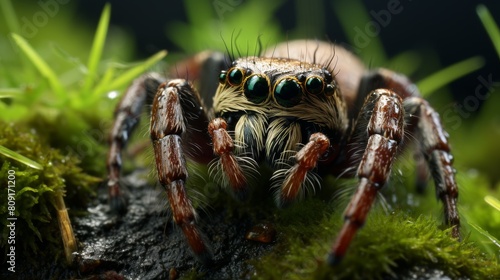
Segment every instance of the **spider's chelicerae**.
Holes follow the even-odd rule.
[[[193,253],[205,262],[211,259],[209,247],[197,226],[196,213],[184,187],[189,179],[186,161],[190,160],[210,165],[211,173],[238,198],[244,198],[247,192],[248,177],[255,175],[258,164],[267,163],[274,171],[269,184],[275,188],[277,206],[286,205],[300,197],[307,186],[319,184],[318,177],[327,174],[356,177],[359,185],[344,214],[345,222],[334,242],[328,257],[329,264],[334,264],[341,260],[357,230],[362,226],[378,192],[388,180],[393,162],[405,145],[408,134],[418,139],[418,151],[425,159],[434,179],[437,195],[444,205],[445,223],[452,227],[451,234],[459,239],[458,192],[447,135],[436,112],[420,95],[416,86],[404,76],[385,69],[368,71],[360,61],[345,49],[329,43],[313,41],[292,41],[275,46],[259,55],[235,59],[215,52],[203,52],[176,66],[176,79],[165,79],[156,74],[148,74],[138,79],[130,86],[117,108],[111,136],[108,160],[109,178],[108,184],[111,206],[114,210],[123,211],[125,207],[119,184],[121,161],[120,155],[146,104],[151,104],[150,133],[155,156],[158,178],[166,192],[175,223],[181,228]],[[426,176],[421,176],[417,179],[423,184]],[[196,89],[188,79],[198,82]]]

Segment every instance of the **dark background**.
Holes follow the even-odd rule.
[[[476,55],[482,55],[486,60],[485,67],[451,84],[452,93],[458,101],[473,93],[478,84],[477,77],[492,74],[493,80],[500,81],[499,65],[499,59],[487,34],[476,13],[476,6],[481,3],[486,5],[498,23],[500,19],[500,1],[431,1],[401,0],[399,4],[405,8],[404,12],[392,16],[390,24],[386,27],[382,28],[379,35],[389,58],[405,50],[433,49],[437,54],[441,65],[446,66]],[[112,7],[112,24],[121,26],[135,37],[136,47],[138,58],[146,57],[161,49],[166,49],[170,51],[180,51],[168,38],[165,26],[174,21],[187,21],[183,1],[164,1],[146,0],[142,1],[124,0],[110,0]],[[324,17],[328,23],[324,28],[326,33],[324,37],[336,42],[348,42],[346,35],[334,15],[332,1],[325,1]],[[78,15],[91,25],[96,25],[104,5],[104,1],[95,0],[79,1]],[[284,31],[296,28],[297,16],[295,1],[286,1],[277,9],[276,16]],[[367,10],[376,12],[387,8],[389,1],[372,1],[364,0],[364,4]],[[305,10],[300,12],[312,18],[318,15],[310,14]],[[226,3],[232,0],[218,0]]]

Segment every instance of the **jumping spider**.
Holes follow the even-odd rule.
[[[385,69],[368,71],[356,57],[344,49],[329,43],[313,41],[293,41],[277,45],[257,57],[253,56],[235,59],[215,52],[203,52],[175,66],[178,79],[165,79],[156,74],[148,74],[136,80],[128,89],[117,107],[110,139],[110,148],[108,158],[110,203],[113,210],[122,211],[126,208],[119,186],[121,163],[121,153],[146,104],[152,104],[150,130],[159,181],[166,191],[175,222],[182,230],[192,251],[200,260],[208,262],[212,257],[197,225],[196,212],[186,192],[185,185],[188,178],[186,159],[210,165],[211,173],[237,197],[242,198],[246,196],[248,179],[257,169],[258,164],[267,163],[274,171],[270,184],[276,188],[276,201],[279,207],[285,205],[300,197],[308,185],[319,184],[319,175],[349,176],[358,178],[358,186],[344,214],[345,222],[334,242],[328,257],[329,264],[339,263],[357,230],[362,226],[378,192],[388,180],[394,160],[401,152],[409,135],[416,138],[420,144],[418,153],[424,157],[434,179],[438,198],[443,202],[445,221],[454,237],[459,238],[458,192],[447,135],[436,112],[420,95],[416,86],[404,76]],[[425,184],[426,176],[419,176],[418,181]],[[197,89],[187,79],[197,81]],[[416,167],[425,169],[425,161]],[[228,67],[227,60],[233,61]]]

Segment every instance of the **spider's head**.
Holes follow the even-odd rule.
[[[333,132],[342,130],[346,127],[345,108],[339,89],[331,72],[325,67],[297,60],[277,58],[247,57],[236,60],[229,69],[221,71],[219,78],[219,84],[214,100],[214,111],[216,116],[224,118],[227,122],[229,129],[234,131],[236,140],[252,150],[249,152],[255,155],[265,150],[270,161],[280,156],[284,150],[294,150],[297,144],[306,142],[311,133],[320,131]],[[271,144],[270,138],[281,144]]]

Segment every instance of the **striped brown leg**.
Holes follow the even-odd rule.
[[[108,188],[110,205],[112,212],[124,213],[126,210],[126,200],[122,192],[120,185],[120,181],[122,161],[121,156],[122,152],[125,148],[130,136],[137,125],[145,104],[151,103],[151,99],[155,93],[162,80],[157,74],[152,73],[143,76],[135,80],[132,85],[128,88],[117,107],[115,111],[115,117],[109,139],[109,149],[107,158],[108,180]]]
[[[181,228],[194,254],[204,263],[209,263],[212,258],[211,253],[201,232],[196,225],[196,219],[197,215],[193,206],[186,192],[185,185],[188,175],[185,158],[185,150],[183,144],[183,135],[186,131],[188,125],[189,115],[186,111],[188,105],[193,108],[202,108],[196,104],[200,102],[198,95],[189,83],[181,79],[176,79],[163,84],[159,88],[152,105],[150,133],[154,149],[157,170],[160,183],[165,188],[175,223]],[[206,119],[205,115],[199,117]],[[191,143],[195,142],[194,138]]]
[[[369,94],[361,111],[358,120],[358,127],[355,131],[364,131],[367,140],[365,150],[358,167],[357,174],[359,181],[358,187],[347,208],[344,213],[344,224],[333,245],[328,257],[328,262],[332,265],[337,264],[345,254],[353,238],[358,230],[362,226],[379,190],[386,182],[390,174],[391,168],[400,143],[404,135],[404,109],[400,97],[390,90],[378,89]]]
[[[442,201],[444,208],[445,223],[452,228],[452,236],[456,238],[460,238],[460,221],[457,208],[458,188],[455,179],[455,171],[452,165],[453,161],[448,140],[448,135],[442,126],[438,113],[431,107],[427,101],[419,97],[413,97],[405,100],[404,105],[406,110],[412,117],[416,119],[416,127],[421,151],[428,164],[434,180],[437,197]]]
[[[438,113],[431,107],[427,101],[421,98],[417,87],[409,79],[402,75],[386,69],[380,69],[370,72],[364,77],[361,83],[361,94],[375,88],[387,88],[391,89],[399,95],[403,99],[409,128],[415,134],[417,139],[420,144],[420,155],[417,155],[417,190],[421,191],[425,188],[427,177],[427,169],[430,170],[434,180],[437,196],[443,203],[444,207],[445,223],[452,228],[452,236],[456,238],[460,238],[460,221],[457,207],[458,189],[455,179],[455,171],[452,166],[453,160],[448,140],[448,136],[441,123]],[[426,163],[429,168],[425,168]]]

